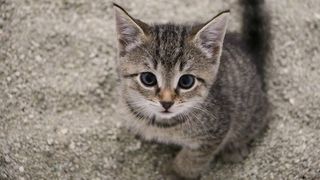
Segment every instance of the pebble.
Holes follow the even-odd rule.
[[[16,73],[15,71],[15,76],[18,77],[20,76],[20,72],[18,70]]]
[[[113,130],[111,129],[106,132],[107,135],[111,135],[115,134]]]
[[[139,140],[137,143],[132,146],[129,146],[128,149],[130,151],[136,151],[140,149],[142,144],[141,143]]]
[[[4,159],[6,163],[10,163],[11,161],[10,157],[9,156],[5,156]]]
[[[123,127],[123,123],[121,122],[116,122],[116,128],[120,128]]]
[[[75,143],[73,141],[69,144],[69,148],[73,150],[74,148],[75,150]]]
[[[107,169],[111,167],[112,165],[113,163],[114,165],[114,160],[110,158],[104,158],[104,168],[108,168]]]
[[[63,129],[62,128],[60,132],[62,132],[60,133],[64,135],[68,133],[68,129],[64,128]]]
[[[52,145],[53,145],[54,140],[50,138],[48,139],[47,140],[47,144],[51,146]]]
[[[28,118],[29,116],[29,119],[33,119],[34,117],[34,115],[33,114],[29,114]]]
[[[25,55],[23,54],[22,53],[19,57],[20,60],[24,60],[25,59]]]
[[[22,174],[24,172],[24,168],[25,167],[21,166],[20,165],[19,170]]]
[[[295,104],[295,100],[293,98],[289,98],[289,103],[293,105]]]
[[[107,137],[111,140],[116,140],[118,136],[115,134],[111,135],[110,135]]]
[[[87,128],[82,128],[81,130],[81,134],[83,134],[87,133]]]

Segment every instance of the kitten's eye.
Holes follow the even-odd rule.
[[[195,77],[193,75],[187,74],[188,75],[184,75],[180,77],[178,84],[179,87],[183,89],[188,89],[192,88],[195,83]]]
[[[140,80],[144,85],[148,87],[155,86],[157,84],[157,80],[155,75],[152,73],[148,72],[144,72],[140,74]]]

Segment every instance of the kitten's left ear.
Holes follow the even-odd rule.
[[[116,28],[118,37],[120,54],[125,53],[129,51],[138,45],[144,40],[147,38],[147,35],[149,27],[147,24],[130,16],[122,7],[114,3],[115,16],[116,24]]]
[[[224,11],[216,16],[211,20],[204,24],[196,33],[193,40],[197,47],[199,47],[205,55],[209,58],[210,58],[217,54],[220,55],[227,28],[230,11]]]

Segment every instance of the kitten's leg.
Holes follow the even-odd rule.
[[[173,163],[173,168],[176,173],[180,176],[186,178],[192,179],[196,179],[200,178],[201,173],[206,170],[209,166],[210,162],[213,158],[213,153],[212,149],[205,148],[195,149],[183,148],[178,154],[175,159]]]
[[[249,152],[249,148],[247,143],[239,144],[241,143],[233,142],[229,142],[222,150],[220,153],[220,155],[221,159],[225,162],[233,163],[242,161],[248,156]]]
[[[250,151],[249,150],[249,145],[252,139],[254,138],[265,129],[269,118],[265,118],[267,110],[266,112],[267,107],[257,107],[257,109],[254,114],[247,128],[246,126],[244,132],[242,129],[241,133],[235,133],[230,137],[228,141],[219,153],[219,157],[225,162],[231,162],[231,163],[243,161],[248,155]],[[267,106],[267,103],[262,105]],[[264,102],[266,101],[261,101]]]

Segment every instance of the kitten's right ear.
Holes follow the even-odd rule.
[[[116,29],[118,37],[120,52],[120,54],[123,54],[129,51],[134,48],[138,45],[145,39],[146,39],[146,35],[148,31],[149,26],[145,23],[132,17],[120,6],[114,3],[113,5],[115,11]]]

